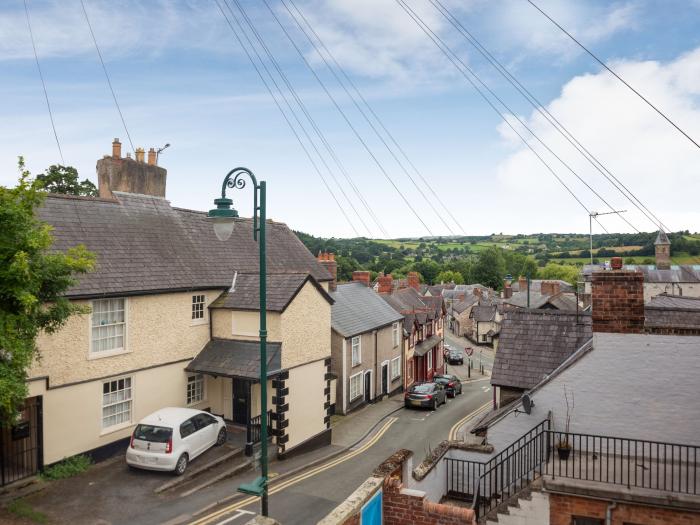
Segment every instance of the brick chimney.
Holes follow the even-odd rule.
[[[335,291],[337,288],[337,263],[335,260],[335,256],[333,253],[323,252],[319,252],[317,259],[320,264],[330,273],[332,277],[332,281],[329,282],[329,291]]]
[[[147,163],[150,165],[156,165],[156,156],[157,158],[156,152],[154,148],[150,148],[148,151]]]
[[[592,273],[592,327],[594,332],[633,333],[642,333],[644,329],[644,299],[643,276],[642,272],[626,270],[600,270]]]
[[[473,290],[473,295],[480,298],[482,297],[482,289],[478,287],[474,287]]]
[[[378,293],[391,293],[393,290],[393,278],[391,274],[386,275],[380,275],[378,278]]]
[[[364,284],[365,286],[370,287],[370,271],[354,271],[352,275],[353,281],[360,282]]]
[[[541,288],[540,293],[543,295],[547,295],[552,296],[558,294],[560,291],[560,283],[557,281],[541,281]]]
[[[527,292],[528,286],[527,278],[522,276],[520,276],[518,280],[519,288],[518,286],[518,291],[521,292]]]
[[[512,287],[510,283],[504,285],[503,293],[503,297],[504,299],[508,299],[512,297],[513,292]]]
[[[420,277],[418,273],[419,272],[409,272],[407,275],[408,287],[409,287],[413,288],[420,292]]]
[[[136,160],[130,158],[128,152],[126,158],[121,157],[121,144],[116,137],[112,144],[112,156],[107,156],[97,161],[97,168],[99,196],[103,198],[113,198],[112,191],[117,191],[161,197],[165,197],[167,170],[150,163],[150,150],[148,164],[144,162],[144,149],[138,148],[136,152]]]

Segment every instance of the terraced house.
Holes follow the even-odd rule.
[[[3,450],[5,465],[12,465],[19,476],[83,451],[100,458],[123,448],[136,422],[148,414],[167,405],[207,409],[249,429],[260,414],[258,332],[258,261],[251,220],[238,218],[230,241],[218,242],[204,212],[175,208],[165,198],[166,170],[155,165],[155,160],[122,158],[116,141],[112,154],[97,162],[100,198],[48,195],[39,216],[52,226],[57,251],[82,243],[98,256],[96,271],[83,277],[67,294],[70,299],[91,308],[91,314],[72,317],[59,332],[38,338],[40,356],[29,371],[29,398],[24,415],[29,428],[12,448]],[[280,455],[285,456],[312,445],[329,442],[331,298],[327,290],[332,277],[284,224],[269,221],[267,228],[269,404],[274,438]]]

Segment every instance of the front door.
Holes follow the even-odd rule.
[[[382,394],[388,394],[388,385],[389,365],[387,364],[383,364],[382,367]]]
[[[233,422],[238,424],[247,425],[248,412],[247,409],[249,401],[249,392],[250,382],[234,379],[233,382]]]
[[[366,373],[364,377],[365,381],[364,387],[365,391],[365,401],[367,402],[371,401],[371,373]]]
[[[27,398],[14,423],[10,425],[0,425],[0,486],[28,477],[37,473],[43,466],[42,427],[42,396]]]

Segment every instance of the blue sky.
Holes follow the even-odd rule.
[[[368,232],[328,173],[321,169],[355,228],[345,220],[238,45],[214,1],[85,1],[135,146],[149,147],[172,143],[160,160],[168,172],[168,198],[177,206],[208,210],[227,169],[243,164],[268,182],[268,215],[297,229],[323,236],[382,235],[339,170],[333,172],[369,228]],[[512,133],[393,0],[295,0],[302,11],[460,225],[440,211],[454,232],[471,234],[588,231],[588,215]],[[621,86],[523,0],[443,1],[469,30],[670,229],[700,230],[699,179],[700,151]],[[660,1],[584,2],[540,0],[539,4],[647,96],[697,140],[700,135],[700,1]],[[428,226],[423,226],[402,201],[313,78],[261,1],[241,2],[383,228],[392,237],[450,233],[363,120],[301,34],[279,0],[268,0],[386,171]],[[95,161],[110,150],[111,139],[119,136],[130,150],[106,83],[78,1],[28,1],[40,59],[66,163],[78,168],[82,176],[95,180]],[[59,160],[31,47],[22,0],[7,0],[0,5],[0,184],[11,185],[16,178],[16,157],[23,154],[35,174]],[[538,135],[614,208],[628,209],[627,220],[640,230],[653,230],[653,225],[589,165],[467,44],[426,0],[406,0],[428,23]],[[534,146],[591,211],[604,211],[608,208],[565,168],[533,141]],[[610,231],[632,231],[631,227],[613,216],[601,220]],[[250,214],[251,194],[233,195],[242,214]],[[435,208],[442,208],[420,180],[416,181]]]

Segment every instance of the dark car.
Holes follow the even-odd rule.
[[[430,408],[434,410],[440,405],[446,403],[446,392],[444,388],[441,384],[433,382],[428,382],[411,386],[404,396],[405,402],[405,407],[419,407]]]
[[[448,397],[454,397],[462,393],[462,384],[459,378],[453,375],[436,375],[433,377],[433,381],[442,385],[445,389],[446,393]]]
[[[464,358],[462,352],[458,350],[451,349],[448,353],[446,357],[448,364],[463,364]]]

